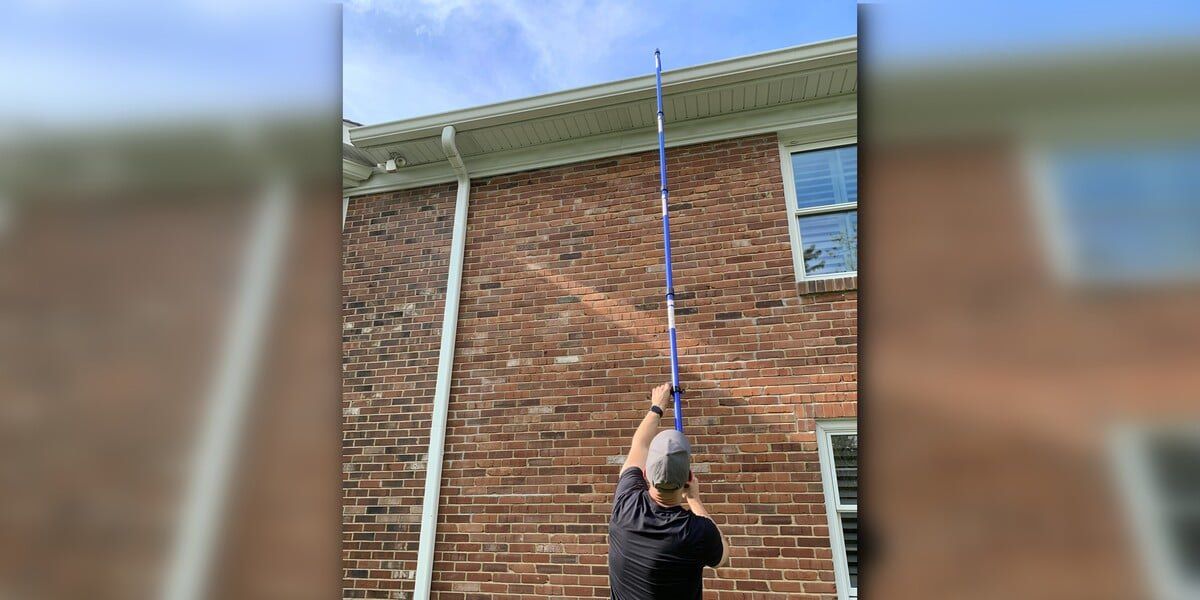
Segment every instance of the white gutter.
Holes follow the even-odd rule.
[[[342,179],[344,188],[358,185],[371,177],[374,172],[372,167],[347,158],[342,158]]]
[[[416,573],[414,600],[429,600],[433,570],[433,562],[444,451],[445,436],[454,353],[465,245],[465,240],[470,187],[470,178],[455,142],[455,127],[448,125],[443,128],[441,139],[442,147],[451,167],[457,175],[458,186],[451,246],[450,265],[446,288],[446,297],[431,426]]]

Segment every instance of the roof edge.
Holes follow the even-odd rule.
[[[634,100],[654,95],[654,74],[646,75],[573,89],[408,119],[350,128],[348,137],[356,147],[365,148],[438,135],[445,124],[453,124],[460,132]],[[799,64],[809,69],[857,61],[857,36],[847,36],[819,42],[671,70],[663,73],[664,94],[758,78],[775,71],[794,70]]]

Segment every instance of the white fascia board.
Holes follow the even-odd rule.
[[[628,102],[654,97],[654,74],[505,102],[398,121],[352,128],[348,135],[356,147],[365,148],[440,135],[441,127],[452,123],[460,133],[476,129],[569,113],[596,107]],[[817,43],[672,70],[663,73],[663,94],[667,95],[788,73],[857,62],[857,36],[851,36]]]
[[[675,147],[787,130],[791,136],[802,136],[805,130],[810,130],[818,137],[823,137],[831,130],[853,130],[857,123],[857,95],[851,94],[823,100],[792,104],[746,112],[687,121],[671,125],[666,146]],[[652,150],[658,146],[656,129],[646,128],[640,130],[615,133],[559,142],[520,150],[471,157],[472,176],[477,178],[536,169]],[[362,185],[345,191],[347,195],[358,196],[452,182],[456,180],[455,174],[445,161],[401,169],[395,173],[377,173]]]

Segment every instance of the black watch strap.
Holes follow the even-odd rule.
[[[650,411],[655,413],[659,416],[662,417],[664,413],[662,409],[656,405],[652,405],[650,408]]]

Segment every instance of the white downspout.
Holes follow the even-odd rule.
[[[237,450],[242,440],[246,414],[250,407],[257,368],[267,333],[273,297],[277,294],[294,208],[291,187],[281,179],[269,183],[258,203],[234,298],[205,403],[203,418],[191,463],[181,517],[160,596],[164,600],[198,600],[206,596],[207,586],[233,471],[237,464]]]
[[[414,594],[414,600],[429,600],[433,571],[433,561],[444,451],[444,446],[457,325],[470,188],[470,178],[456,145],[454,126],[448,125],[443,129],[441,141],[444,153],[457,176],[458,185],[450,255],[449,274],[447,280],[445,305],[430,434]]]

